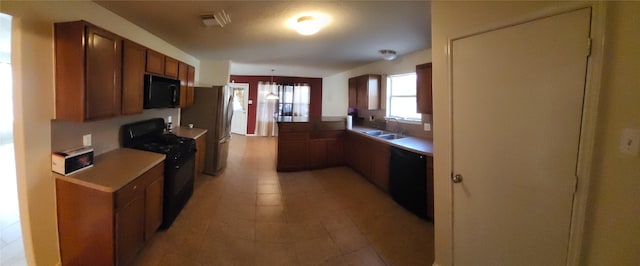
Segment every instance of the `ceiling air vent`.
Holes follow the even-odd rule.
[[[227,24],[231,22],[230,16],[223,10],[221,11],[213,14],[209,14],[201,15],[200,17],[202,22],[205,26],[206,27],[211,27],[218,26],[223,27]]]

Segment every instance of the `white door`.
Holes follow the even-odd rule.
[[[451,53],[452,73],[452,108],[453,182],[457,174],[461,176],[462,182],[453,183],[453,252],[455,265],[564,265],[566,261],[574,190],[577,178],[576,174],[587,61],[587,46],[590,28],[590,9],[582,9],[452,41]]]
[[[233,115],[231,123],[231,132],[237,134],[246,135],[247,129],[247,116],[248,104],[249,84],[239,83],[232,83],[227,85],[234,95],[233,102]]]

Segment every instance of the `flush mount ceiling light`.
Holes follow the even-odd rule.
[[[397,55],[396,56],[396,51],[392,50],[388,50],[384,49],[386,50],[380,50],[379,52],[384,60],[390,61],[395,59]]]
[[[312,35],[316,33],[320,30],[321,26],[318,20],[317,20],[312,16],[303,16],[297,19],[296,30],[299,34],[304,35]]]
[[[312,35],[318,32],[323,28],[330,23],[331,19],[328,15],[322,13],[316,12],[307,12],[305,13],[301,13],[294,16],[286,22],[286,26],[295,30],[302,35]]]
[[[202,23],[206,26],[204,27],[209,27],[218,26],[223,27],[227,24],[231,22],[230,16],[223,10],[214,14],[208,14],[202,15],[200,16]]]

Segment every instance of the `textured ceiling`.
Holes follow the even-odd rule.
[[[277,75],[323,77],[361,65],[380,60],[379,49],[394,49],[401,55],[428,48],[431,44],[430,15],[430,3],[425,1],[225,1],[96,1],[97,3],[201,60],[232,60],[231,74],[248,75],[270,75],[273,67]],[[296,16],[306,12],[316,12],[329,15],[331,23],[314,36],[302,36],[287,26],[287,22]],[[199,18],[202,14],[217,12],[224,10],[230,15],[232,22],[224,27],[204,27]]]

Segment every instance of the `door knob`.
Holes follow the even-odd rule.
[[[463,175],[457,174],[453,176],[452,175],[452,180],[454,183],[458,183],[462,182],[463,179],[462,176]]]

